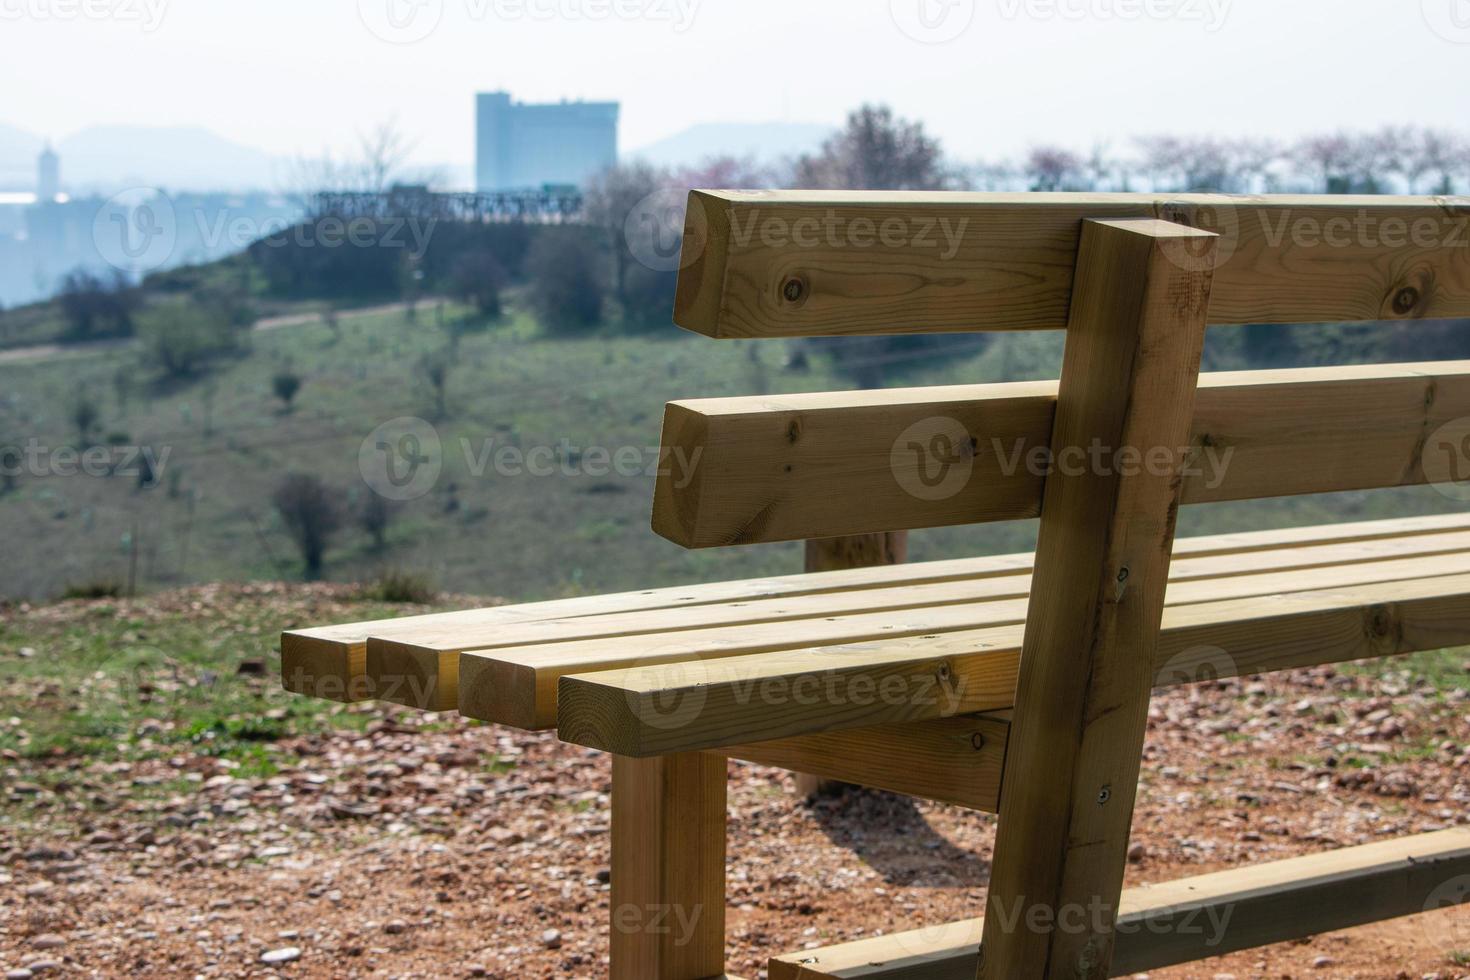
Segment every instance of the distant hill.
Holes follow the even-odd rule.
[[[281,160],[262,151],[229,140],[202,126],[153,127],[124,125],[90,126],[59,141],[56,148],[61,157],[63,183],[71,189],[92,188],[111,191],[131,186],[163,187],[171,191],[277,189],[283,176]]]
[[[713,157],[730,156],[768,163],[814,151],[834,131],[834,127],[818,124],[781,122],[777,123],[707,123],[694,125],[672,136],[630,151],[626,156],[661,166],[694,165]]]

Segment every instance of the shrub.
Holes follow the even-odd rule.
[[[381,572],[376,580],[364,586],[361,595],[367,600],[395,603],[432,604],[438,597],[438,591],[429,574],[394,569]]]
[[[478,312],[485,317],[497,318],[502,314],[501,292],[505,285],[506,277],[504,269],[494,253],[483,248],[465,253],[456,258],[450,272],[450,287],[454,295],[474,305]]]
[[[75,339],[92,339],[102,337],[125,336],[133,332],[133,315],[139,304],[138,293],[121,272],[115,272],[108,280],[85,270],[77,270],[67,275],[61,285],[59,300],[63,315],[67,319],[69,335]]]
[[[69,417],[78,435],[80,445],[85,446],[91,445],[92,434],[100,422],[101,412],[97,402],[87,391],[81,391],[75,395],[70,405]]]
[[[370,491],[360,498],[354,511],[354,517],[359,527],[371,536],[374,550],[380,552],[386,548],[386,533],[393,519],[398,515],[398,502],[392,501],[378,493]]]
[[[316,476],[297,473],[286,476],[277,487],[272,498],[274,506],[303,559],[307,579],[312,580],[320,577],[325,552],[332,538],[342,525],[342,517],[336,495]]]
[[[325,214],[254,242],[247,250],[249,257],[265,278],[268,291],[274,296],[348,298],[387,298],[401,295],[401,248],[387,244],[394,228],[375,219]],[[345,236],[350,223],[352,238]]]
[[[424,355],[417,364],[417,371],[420,378],[429,389],[434,399],[434,415],[437,420],[448,416],[448,384],[454,361],[449,351],[441,351]]]
[[[636,263],[625,272],[622,291],[622,306],[623,322],[626,327],[638,328],[648,327],[657,328],[667,327],[671,321],[677,277],[677,273],[658,271]]]
[[[575,227],[547,227],[537,236],[526,259],[526,270],[529,282],[528,301],[540,320],[544,329],[553,334],[572,334],[585,332],[601,321],[604,292],[598,251],[587,230]]]
[[[137,328],[145,362],[169,378],[184,378],[194,375],[214,359],[238,351],[241,345],[238,331],[218,313],[188,301],[172,301],[160,305],[140,317]]]
[[[65,586],[62,595],[62,599],[81,599],[92,600],[122,597],[124,590],[122,584],[113,579],[98,579],[79,583],[70,583]]]
[[[289,370],[284,370],[275,374],[272,380],[272,388],[275,395],[283,404],[285,410],[289,412],[293,406],[294,398],[299,391],[302,384],[300,376]]]

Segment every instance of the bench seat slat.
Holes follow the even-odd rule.
[[[546,644],[645,637],[659,645],[675,633],[697,631],[690,642],[717,635],[719,643],[739,643],[741,638],[729,630],[767,623],[907,611],[929,607],[1024,598],[1029,588],[1029,555],[1004,557],[973,578],[825,592],[816,594],[521,623],[419,631],[409,638],[369,637],[365,670],[380,698],[426,710],[449,710],[457,707],[459,657],[464,650],[528,649]],[[1325,579],[1279,578],[1234,584],[1234,593],[1220,593],[1217,587],[1183,585],[1204,580],[1410,557],[1424,557],[1470,551],[1470,532],[1447,529],[1443,533],[1327,543],[1179,558],[1170,578],[1179,584],[1174,601],[1201,601],[1251,591],[1272,592],[1287,588],[1314,588],[1336,583],[1358,581],[1358,573],[1344,569]],[[1382,577],[1431,574],[1401,563],[1375,566]],[[1181,543],[1177,553],[1186,556],[1206,549]]]
[[[709,663],[719,659],[766,652],[882,640],[1024,623],[1030,600],[1021,594],[1009,598],[843,615],[823,615],[779,621],[477,651],[466,651],[459,660],[458,710],[472,717],[527,728],[549,727],[556,722],[556,680],[568,674],[683,662]],[[1172,606],[1345,587],[1455,573],[1470,573],[1470,552],[1446,554],[1171,583],[1165,599]]]
[[[755,599],[821,594],[842,589],[886,587],[901,584],[921,584],[1012,573],[1029,569],[1033,557],[1028,553],[803,574],[564,599],[284,631],[281,640],[283,684],[287,690],[337,701],[367,701],[380,694],[366,672],[368,635],[388,640],[403,639],[438,644],[437,651],[457,651],[459,633],[480,633],[519,623]],[[1176,557],[1206,558],[1306,545],[1352,542],[1368,543],[1404,537],[1423,537],[1470,527],[1470,516],[1452,514],[1222,534],[1182,540],[1176,546]],[[435,655],[420,669],[427,678],[437,668]],[[445,657],[446,664],[458,666],[454,657]]]
[[[646,756],[1013,707],[1023,629],[1019,624],[816,647],[792,647],[768,653],[563,675],[556,696],[539,706],[558,717],[558,734],[564,740],[629,756]],[[1166,607],[1155,667],[1158,687],[1470,644],[1470,573]],[[852,691],[855,682],[883,696],[804,699],[791,696],[795,685],[816,674],[826,690]],[[462,667],[466,703],[478,684],[476,655],[468,655]]]

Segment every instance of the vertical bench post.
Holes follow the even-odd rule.
[[[908,531],[894,531],[806,540],[805,545],[805,572],[818,572],[901,564],[907,561]],[[812,774],[795,773],[796,795],[807,798],[833,793],[839,790],[844,784]]]
[[[1108,977],[1144,736],[1181,482],[1182,448],[1188,445],[1216,248],[1215,235],[1150,218],[1083,223],[1052,441],[1054,466],[1047,478],[1011,736],[1001,791],[998,831],[983,933],[981,979]]]
[[[614,756],[611,831],[610,980],[702,980],[724,974],[726,818],[726,761],[722,756],[695,752],[645,759]]]

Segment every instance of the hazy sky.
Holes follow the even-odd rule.
[[[1085,147],[1096,139],[1160,131],[1291,135],[1305,130],[1407,123],[1470,127],[1470,0],[0,0],[0,120],[58,138],[91,123],[204,124],[233,139],[284,155],[351,143],[354,133],[392,115],[415,142],[418,161],[468,163],[472,158],[472,92],[505,87],[521,99],[598,98],[623,102],[622,148],[633,149],[699,122],[783,120],[834,123],[863,100],[881,100],[926,123],[959,158],[997,156],[1043,140]]]

